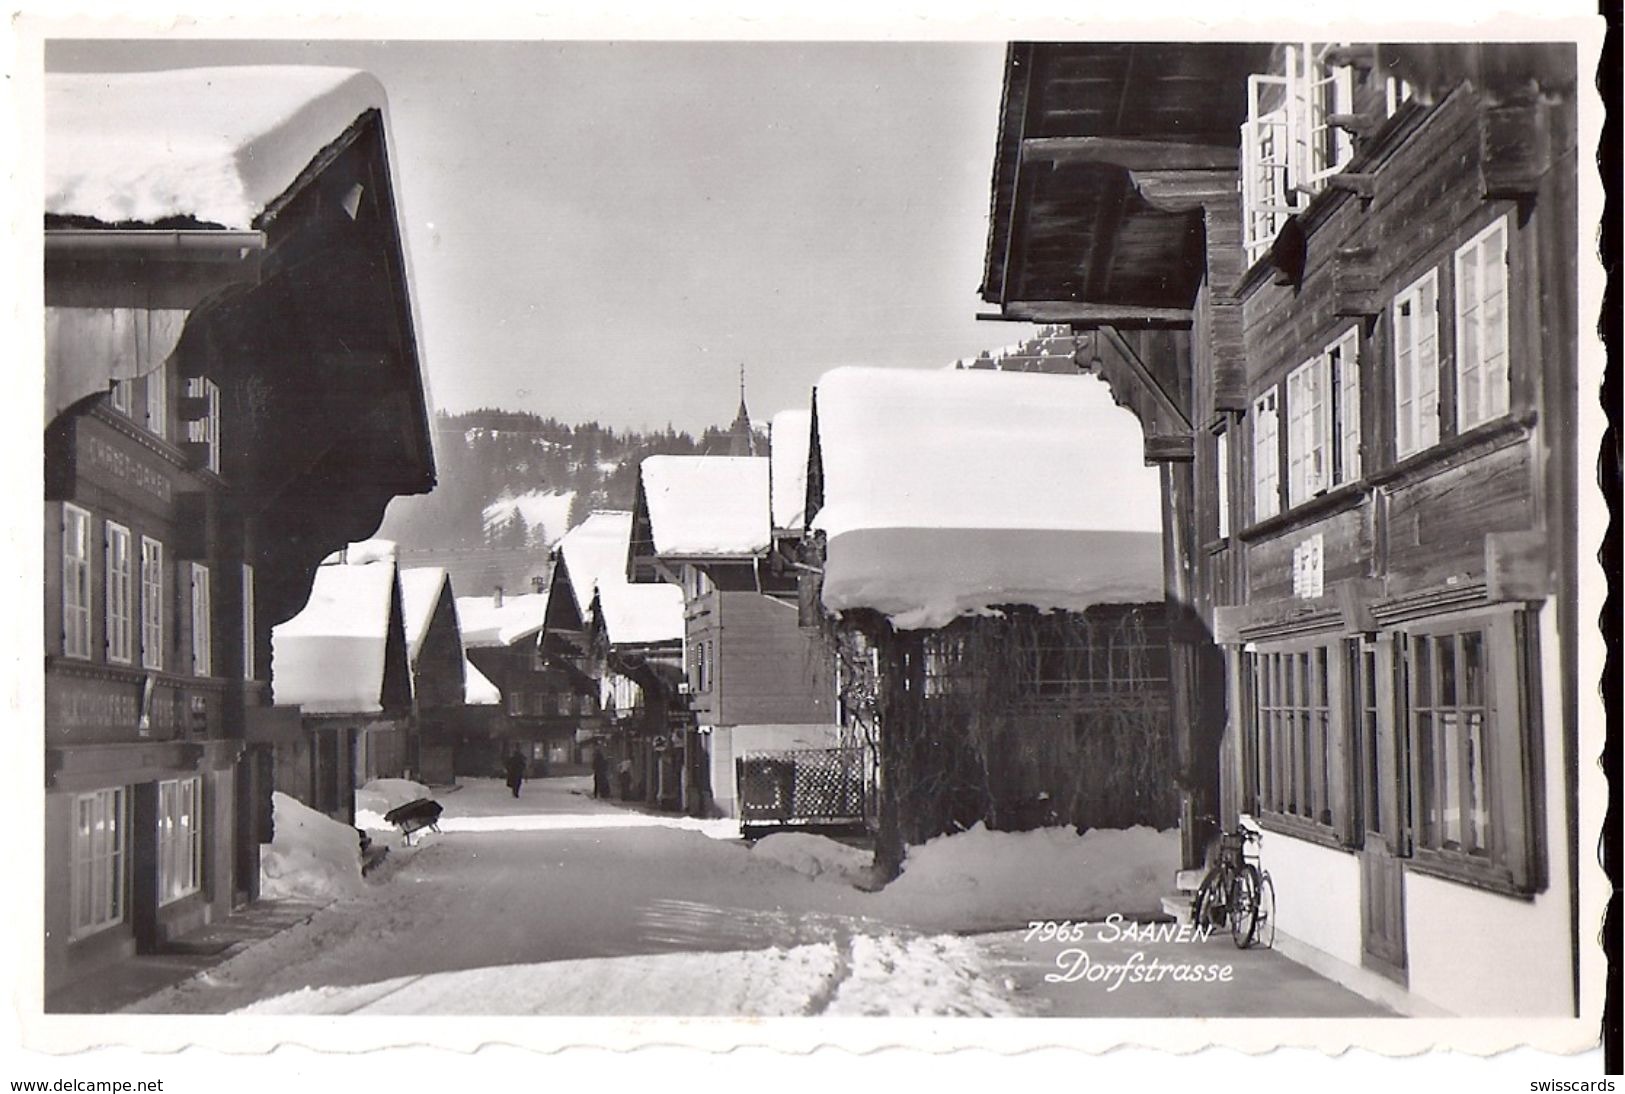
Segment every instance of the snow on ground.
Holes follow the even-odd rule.
[[[433,798],[434,794],[429,787],[411,780],[388,778],[371,780],[355,792],[355,804],[356,826],[363,829],[395,831],[395,826],[385,822],[384,815],[396,807],[421,798]]]
[[[909,849],[902,874],[876,895],[877,911],[898,915],[919,926],[947,926],[960,930],[1015,926],[1039,918],[1099,920],[1114,912],[1131,919],[1160,916],[1160,898],[1168,892],[1180,864],[1178,832],[1139,827],[1123,830],[1092,829],[1080,835],[1067,826],[1021,832],[990,831],[979,824],[968,831],[941,837]]]
[[[362,877],[358,834],[355,828],[333,820],[279,791],[272,792],[274,837],[270,844],[261,846],[261,894],[269,898],[336,899],[359,895],[367,890]]]
[[[890,934],[881,936],[859,935],[851,939],[847,977],[841,981],[825,1012],[831,1015],[881,1016],[1013,1016],[1020,1012],[1002,996],[976,943],[954,936],[906,937]]]
[[[754,858],[774,862],[811,878],[827,876],[850,882],[868,879],[873,858],[872,853],[825,837],[803,832],[778,832],[756,841],[751,850]]]

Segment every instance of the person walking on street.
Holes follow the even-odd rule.
[[[504,762],[504,768],[506,776],[506,783],[512,792],[513,797],[518,798],[520,793],[520,789],[526,773],[527,762],[516,745],[514,749]]]
[[[591,763],[593,776],[593,798],[607,799],[610,795],[609,780],[609,762],[604,754],[601,746],[594,746]]]

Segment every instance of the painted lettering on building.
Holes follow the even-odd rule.
[[[78,447],[87,467],[103,473],[120,484],[135,487],[166,503],[173,499],[173,483],[163,471],[102,438],[86,436]]]

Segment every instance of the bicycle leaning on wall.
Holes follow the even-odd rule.
[[[1245,949],[1255,944],[1272,948],[1275,940],[1275,893],[1271,876],[1259,866],[1263,831],[1252,818],[1244,814],[1240,817],[1238,831],[1221,833],[1218,860],[1205,875],[1192,904],[1192,923],[1221,930],[1228,926],[1236,947]]]

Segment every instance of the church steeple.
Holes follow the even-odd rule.
[[[745,398],[745,370],[742,363],[740,369],[740,400],[737,414],[731,428],[729,456],[755,456],[755,442]]]

